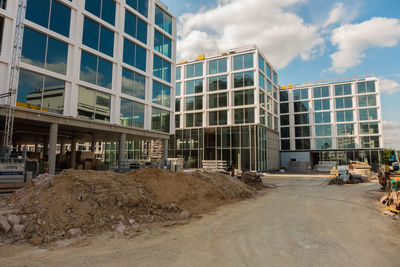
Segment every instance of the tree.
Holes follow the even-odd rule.
[[[391,166],[392,164],[392,162],[390,162],[389,158],[392,156],[395,151],[393,149],[389,149],[385,148],[384,150],[383,148],[383,161],[385,165],[387,165]]]

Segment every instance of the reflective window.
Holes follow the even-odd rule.
[[[278,80],[277,73],[275,72],[273,72],[273,83],[276,85],[278,85]]]
[[[266,73],[268,78],[271,79],[272,79],[271,68],[267,63],[266,66]]]
[[[65,85],[65,81],[64,81],[32,72],[27,70],[20,70],[16,105],[19,107],[60,114],[63,114],[64,107]]]
[[[250,72],[246,72],[238,73],[234,74],[234,88],[239,88],[243,87],[254,86],[254,72],[252,71],[248,71]]]
[[[227,102],[228,98],[228,94],[226,93],[223,93],[219,94],[210,94],[208,97],[208,104],[209,108],[217,108],[226,107],[228,103]]]
[[[26,19],[27,19],[42,26],[58,33],[67,37],[69,37],[70,24],[71,12],[70,8],[66,6],[55,0],[27,0]]]
[[[280,113],[282,114],[289,113],[289,103],[281,103],[280,106]]]
[[[128,5],[137,11],[141,14],[146,17],[148,17],[148,0],[126,0],[126,4]]]
[[[176,84],[175,95],[177,96],[181,96],[181,82],[177,82]]]
[[[180,117],[182,116],[178,115],[175,115],[175,128],[181,128],[180,125]]]
[[[377,105],[376,96],[377,95],[365,95],[363,96],[358,96],[358,101],[359,107],[364,107],[375,106]]]
[[[255,104],[254,103],[254,90],[252,89],[248,90],[236,91],[234,93],[234,106],[251,105]]]
[[[343,111],[337,111],[336,114],[336,121],[338,122],[342,122],[353,121],[354,119],[353,114],[353,110],[347,110]]]
[[[172,17],[170,16],[157,6],[155,8],[155,24],[162,29],[171,35],[172,35]]]
[[[7,0],[0,0],[0,8],[2,9],[6,9],[7,5]]]
[[[370,120],[377,120],[378,118],[378,116],[377,109],[362,109],[360,110],[359,111],[360,119],[361,121]]]
[[[92,120],[96,120],[110,122],[111,95],[98,91],[83,87],[79,87],[78,108],[78,117]]]
[[[259,87],[263,89],[265,89],[265,79],[263,75],[264,74],[259,73]]]
[[[265,63],[262,57],[259,55],[258,58],[259,70],[264,73],[265,73]]]
[[[372,123],[360,123],[360,133],[363,134],[379,134],[379,124],[376,122]]]
[[[154,49],[164,55],[170,58],[172,57],[172,43],[171,39],[170,39],[161,33],[159,31],[155,30],[154,45]]]
[[[185,109],[186,111],[197,110],[202,110],[203,108],[203,96],[197,96],[195,97],[189,97],[185,98]]]
[[[352,94],[352,91],[351,84],[342,84],[340,85],[335,85],[335,96],[350,95]]]
[[[272,90],[272,85],[270,81],[268,79],[266,85],[267,83],[267,92],[269,92],[269,94]]]
[[[281,91],[280,94],[280,101],[283,102],[289,101],[289,99],[288,92],[286,91]]]
[[[171,82],[171,63],[155,55],[154,56],[153,75],[165,81],[170,82]]]
[[[265,107],[265,94],[262,92],[260,92],[259,97],[259,102],[262,107]]]
[[[57,40],[35,31],[25,26],[24,31],[24,35],[21,60],[26,63],[62,74],[66,74],[67,65],[68,49],[68,45],[62,42]],[[46,42],[47,44],[47,51],[46,48]]]
[[[332,139],[330,138],[317,138],[316,141],[316,149],[321,150],[323,150],[332,149]]]
[[[176,112],[180,112],[181,110],[181,100],[180,98],[176,98],[175,101],[175,110]]]
[[[122,98],[121,101],[120,120],[120,124],[124,126],[135,127],[144,129],[145,111],[145,105],[143,104],[132,101],[125,99]]]
[[[310,126],[302,126],[300,127],[295,127],[295,137],[310,137]]]
[[[139,69],[145,72],[146,70],[146,49],[145,49],[126,39],[124,39],[123,61],[123,62]]]
[[[295,125],[308,124],[309,124],[309,114],[296,114],[294,115],[295,119]]]
[[[186,78],[190,78],[199,77],[203,76],[203,63],[196,63],[198,64],[194,64],[186,66]]]
[[[352,108],[353,107],[352,98],[353,97],[346,97],[344,98],[336,98],[336,109]]]
[[[289,125],[289,115],[282,115],[281,117],[280,115],[281,121],[281,125],[285,126],[288,125]]]
[[[358,93],[372,93],[376,91],[375,84],[375,82],[373,81],[369,81],[367,82],[361,82],[357,83]]]
[[[208,79],[208,89],[209,91],[226,90],[227,88],[227,77],[225,74],[224,76],[212,77]]]
[[[290,128],[288,127],[282,127],[281,130],[281,138],[290,138]]]
[[[186,127],[199,127],[203,126],[203,113],[189,113],[185,115],[186,119]]]
[[[209,124],[210,126],[223,125],[227,125],[227,117],[228,111],[226,110],[222,110],[220,111],[213,111],[208,113],[209,115]]]
[[[176,78],[177,82],[179,80],[181,80],[181,75],[182,67],[177,67],[176,70]]]
[[[203,92],[203,80],[193,80],[189,81],[186,81],[186,95],[201,93]]]
[[[260,124],[265,125],[266,123],[265,113],[266,113],[264,109],[260,108]]]
[[[85,8],[87,11],[100,18],[112,25],[115,25],[115,21],[116,5],[114,1],[112,0],[85,0]]]
[[[82,43],[96,50],[113,57],[114,45],[114,32],[102,26],[89,18],[85,17],[84,21],[83,38]]]
[[[294,112],[296,113],[301,112],[305,112],[309,111],[309,102],[307,101],[298,101],[300,102],[296,102],[292,103],[294,104]]]
[[[168,133],[170,132],[170,112],[165,110],[160,109],[153,107],[152,108],[152,130],[155,131],[163,132]]]
[[[254,123],[255,120],[254,115],[254,108],[248,108],[244,109],[235,109],[234,112],[234,123],[237,124],[250,123]]]
[[[311,148],[310,145],[310,139],[296,139],[295,142],[296,150],[309,150]]]
[[[328,99],[324,99],[322,100],[315,100],[314,103],[314,107],[315,111],[328,110],[330,110],[330,100]]]
[[[301,100],[308,99],[309,97],[308,93],[308,89],[302,89],[298,90],[293,90],[293,100]]]
[[[171,89],[170,87],[155,81],[153,81],[153,87],[152,102],[155,104],[161,105],[166,107],[170,107],[171,105]]]
[[[320,137],[325,136],[330,136],[332,135],[331,126],[332,125],[319,125],[315,126],[315,132],[316,136]]]
[[[355,147],[355,138],[353,137],[342,137],[337,139],[338,144],[338,148],[341,149],[354,149]]]
[[[290,140],[282,140],[281,143],[281,150],[290,150]]]
[[[138,18],[133,14],[126,10],[125,13],[125,25],[124,29],[125,33],[126,33],[140,41],[145,44],[147,43],[147,23]]]
[[[81,63],[80,80],[90,83],[110,89],[111,89],[112,85],[112,78],[113,64],[110,62],[105,60],[100,57],[90,54],[82,50],[81,57]]]
[[[224,58],[220,59],[209,61],[209,74],[212,74],[223,73],[227,72],[227,58]]]
[[[247,54],[235,56],[233,60],[234,68],[235,71],[238,70],[252,68],[254,67],[253,59],[254,55],[253,53],[249,53],[251,54]]]
[[[144,100],[145,98],[145,91],[146,80],[145,76],[139,74],[129,70],[125,68],[122,68],[122,85],[121,92],[124,94],[139,98]]]
[[[327,86],[323,86],[325,87],[317,87],[313,88],[314,98],[320,98],[329,97],[330,95],[329,91],[329,87]]]
[[[379,138],[378,136],[372,136],[368,137],[368,136],[366,137],[361,137],[361,144],[362,148],[378,148],[380,147],[380,143]]]
[[[354,130],[354,124],[338,124],[337,127],[337,135],[341,136],[348,135],[354,135],[355,131]]]

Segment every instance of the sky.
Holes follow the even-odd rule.
[[[201,53],[212,53],[250,44],[256,44],[273,65],[277,68],[281,85],[293,84],[303,82],[371,74],[379,77],[382,96],[382,103],[385,147],[400,149],[400,0],[288,0],[162,0],[177,19],[178,25],[178,39],[177,50],[178,60],[194,58]]]

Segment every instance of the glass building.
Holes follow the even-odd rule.
[[[27,4],[17,98],[17,107],[42,112],[93,121],[95,123],[103,123],[167,134],[174,134],[174,106],[171,100],[175,97],[174,82],[176,50],[176,21],[164,4],[156,0],[27,0]],[[13,40],[15,27],[10,16],[17,17],[17,1],[0,0],[0,76],[2,94],[7,91],[10,68],[9,64],[12,54],[12,41],[4,40]]]
[[[185,168],[201,168],[204,160],[221,160],[229,164],[233,164],[242,169],[263,171],[279,169],[279,109],[278,76],[272,66],[255,45],[246,47],[229,50],[216,55],[208,56],[200,55],[197,59],[185,61],[177,64],[176,75],[176,87],[175,110],[176,134],[170,139],[169,152],[169,158],[184,158]]]
[[[334,161],[344,164],[354,160],[376,165],[381,162],[381,151],[383,147],[381,99],[380,95],[379,80],[372,76],[363,76],[348,79],[306,83],[292,86],[287,90],[280,90],[280,119],[281,165],[286,167],[289,161],[293,160],[307,162],[313,167],[323,161]]]

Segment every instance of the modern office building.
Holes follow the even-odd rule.
[[[203,160],[221,160],[229,164],[233,164],[242,169],[255,170],[275,170],[279,168],[279,109],[278,76],[270,63],[255,45],[238,48],[207,56],[201,55],[196,59],[182,62],[177,64],[176,77],[176,119],[176,133],[170,140],[169,158],[184,158],[185,168],[201,168]]]
[[[280,90],[281,158],[281,165],[286,167],[289,161],[307,162],[311,168],[323,161],[335,161],[343,164],[354,160],[366,162],[373,165],[381,163],[381,152],[383,147],[382,124],[382,113],[379,80],[372,75],[358,77],[299,84],[291,86],[289,90]]]
[[[162,2],[157,0],[27,0],[17,98],[14,142],[25,144],[45,143],[55,137],[58,143],[68,144],[79,142],[106,142],[163,139],[167,145],[170,134],[174,134],[174,102],[176,43],[176,21]],[[7,93],[9,81],[18,7],[18,1],[0,0],[0,93]],[[124,146],[120,146],[119,154],[124,155]],[[5,107],[2,106],[1,115],[4,121]],[[2,105],[7,102],[3,98]],[[53,131],[49,132],[51,124]]]

